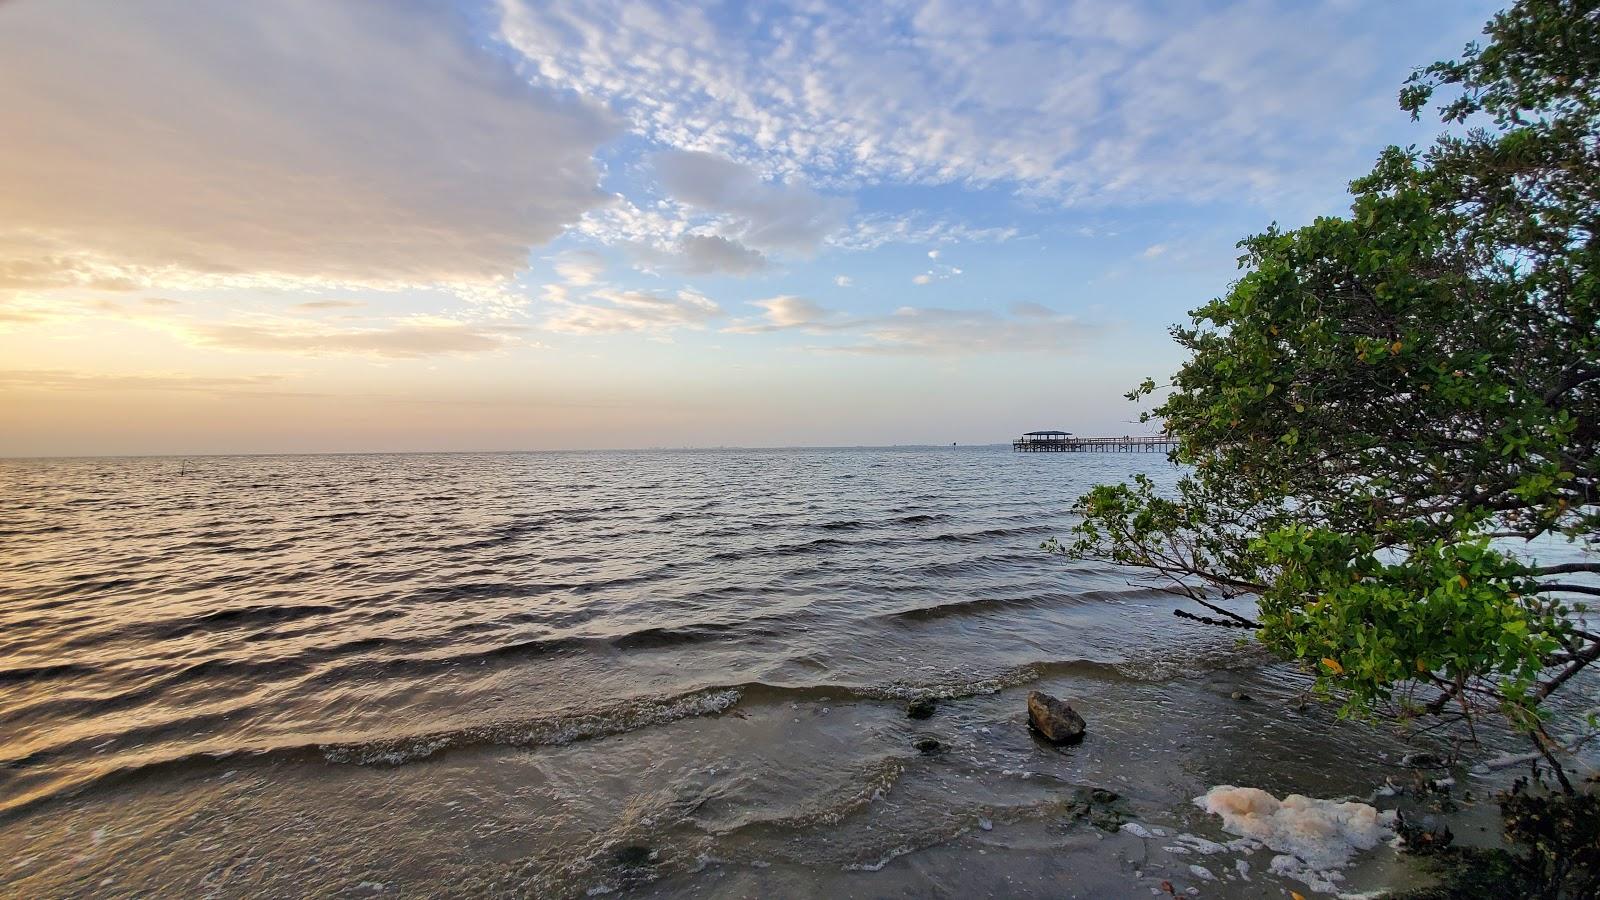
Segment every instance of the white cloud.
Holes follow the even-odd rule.
[[[920,273],[912,278],[912,283],[920,286],[929,284],[934,280],[934,276],[930,273]]]
[[[1035,304],[1017,304],[1006,314],[986,310],[902,307],[892,315],[867,324],[861,331],[869,339],[864,343],[824,348],[833,352],[882,355],[961,355],[1001,353],[1058,352],[1068,349],[1096,330],[1074,318]]]
[[[829,239],[829,245],[852,250],[871,250],[889,244],[923,244],[934,242],[951,244],[968,243],[1003,243],[1017,237],[1021,231],[1015,227],[979,227],[942,219],[933,219],[926,216],[897,216],[882,214],[872,214],[855,217],[844,230]]]
[[[596,283],[604,273],[606,267],[605,258],[598,253],[588,250],[578,250],[564,253],[557,257],[553,267],[556,273],[568,284],[584,286]]]
[[[1144,258],[1153,259],[1166,253],[1169,249],[1167,245],[1158,243],[1147,247],[1141,254]]]
[[[735,221],[739,239],[745,244],[760,249],[809,255],[816,252],[823,240],[843,225],[852,205],[847,199],[822,196],[802,185],[764,182],[751,168],[715,155],[701,152],[669,151],[655,155],[655,170],[664,189],[675,199],[702,210],[727,215]]]
[[[282,352],[309,355],[366,355],[390,358],[417,358],[442,355],[475,354],[502,349],[513,343],[516,329],[483,327],[460,322],[427,320],[411,321],[400,320],[385,326],[372,328],[328,329],[302,326],[241,323],[204,324],[191,327],[187,332],[187,339],[201,345],[244,351]]]
[[[853,286],[853,280],[850,276],[844,275],[839,275],[834,278],[834,284],[839,287],[844,288],[848,288]]]
[[[1037,303],[1016,303],[1003,313],[992,310],[903,307],[888,316],[851,317],[798,296],[784,295],[752,303],[765,311],[761,320],[745,320],[723,329],[728,333],[751,334],[792,331],[821,336],[860,336],[855,343],[825,345],[812,348],[824,352],[883,355],[962,355],[996,353],[1061,352],[1099,329]]]
[[[940,252],[937,248],[933,250],[929,250],[927,254],[928,258],[936,260],[940,257]]]
[[[668,296],[639,291],[595,290],[580,300],[570,299],[564,290],[546,293],[546,299],[552,302],[552,308],[543,325],[551,331],[575,334],[608,334],[630,332],[647,332],[660,335],[681,328],[699,329],[724,314],[717,302],[690,290],[681,290]]]
[[[647,137],[668,146],[730,157],[769,173],[826,187],[889,183],[1015,185],[1032,194],[1077,203],[1267,197],[1311,188],[1308,169],[1340,178],[1369,160],[1377,129],[1394,121],[1393,90],[1402,74],[1378,65],[1380,43],[1415,44],[1364,7],[1274,0],[1228,0],[1181,12],[1153,2],[995,0],[983,5],[940,0],[889,4],[848,3],[841,0],[750,6],[727,16],[664,0],[503,0],[502,35],[524,57],[534,80],[605,99]]]
[[[0,282],[11,288],[169,286],[494,285],[524,266],[528,247],[547,241],[603,201],[591,155],[619,129],[604,112],[527,85],[456,29],[452,14],[413,4],[340,4],[295,0],[272,3],[9,3],[0,8],[0,107],[7,111],[6,139],[0,142]]]
[[[814,330],[822,328],[832,321],[844,322],[841,314],[827,309],[808,299],[792,295],[783,295],[755,301],[750,304],[764,310],[763,321],[741,321],[723,330],[730,333],[752,334],[803,328]]]

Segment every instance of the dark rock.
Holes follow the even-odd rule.
[[[1446,765],[1439,757],[1431,753],[1423,752],[1411,752],[1404,755],[1399,763],[1403,766],[1414,768],[1442,768]]]
[[[655,857],[655,851],[644,845],[626,845],[616,848],[613,852],[613,857],[618,864],[630,868],[638,868],[651,865]]]
[[[1120,799],[1120,795],[1113,791],[1101,788],[1092,788],[1089,795],[1091,800],[1096,803],[1105,804],[1112,803]]]
[[[1240,702],[1253,702],[1253,698],[1249,695],[1241,691],[1233,691],[1230,696],[1232,700]]]
[[[1396,824],[1396,832],[1402,840],[1406,852],[1418,855],[1429,855],[1434,854],[1450,846],[1455,839],[1450,827],[1429,816],[1418,819],[1402,814]]]
[[[907,706],[907,714],[910,718],[919,720],[931,718],[936,709],[936,702],[931,698],[924,697],[912,700]]]
[[[945,747],[941,741],[933,738],[923,738],[916,741],[913,746],[920,752],[925,755],[929,755],[936,754],[943,751]]]
[[[1027,699],[1029,725],[1037,733],[1051,742],[1065,744],[1076,744],[1083,739],[1086,727],[1084,719],[1065,702],[1039,691],[1031,691]]]

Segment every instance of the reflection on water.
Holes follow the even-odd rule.
[[[1143,842],[1075,819],[1081,792],[1097,785],[1119,793],[1120,814],[1170,819],[1188,798],[1221,781],[1330,794],[1370,792],[1392,737],[1354,726],[1327,733],[1325,713],[1292,709],[1299,680],[1217,633],[1172,618],[1172,602],[1111,568],[1047,558],[1036,547],[1068,526],[1070,501],[1091,483],[1142,471],[1170,481],[1175,470],[1156,456],[1015,455],[1004,449],[916,449],[23,461],[0,463],[0,859],[0,885],[23,895],[213,892],[219,895],[569,893],[611,890],[772,894],[821,891],[916,896],[959,886],[1045,896],[1147,893]],[[1090,720],[1092,740],[1066,753],[1036,744],[1021,725],[1021,696],[1039,686],[1069,695]],[[907,720],[903,701],[922,695],[943,699],[934,719]],[[926,755],[912,745],[931,736],[943,749]],[[1259,703],[1229,700],[1245,684]]]

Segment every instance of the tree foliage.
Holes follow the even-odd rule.
[[[1600,656],[1600,635],[1585,624],[1583,598],[1599,594],[1600,561],[1540,566],[1528,542],[1558,539],[1593,550],[1600,539],[1600,295],[1600,7],[1591,0],[1522,0],[1485,26],[1486,42],[1417,72],[1401,90],[1401,106],[1418,117],[1434,102],[1450,132],[1423,151],[1389,147],[1371,172],[1351,184],[1351,213],[1287,231],[1274,227],[1240,242],[1242,278],[1171,333],[1190,355],[1151,414],[1180,442],[1173,458],[1189,467],[1174,491],[1160,491],[1147,479],[1099,487],[1079,500],[1083,521],[1065,552],[1143,568],[1207,609],[1191,619],[1254,629],[1266,646],[1316,667],[1321,688],[1346,700],[1346,711],[1459,712],[1497,707],[1526,729],[1540,733],[1539,702]],[[1227,601],[1247,594],[1256,600],[1253,614]],[[1131,398],[1162,390],[1148,381]]]

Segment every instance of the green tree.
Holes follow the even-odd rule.
[[[1316,668],[1319,689],[1343,699],[1345,712],[1464,715],[1495,709],[1546,742],[1539,703],[1600,657],[1600,634],[1584,623],[1584,596],[1599,595],[1600,561],[1541,566],[1524,542],[1555,537],[1595,550],[1600,537],[1600,297],[1595,265],[1600,249],[1600,6],[1592,0],[1522,0],[1485,26],[1486,42],[1413,74],[1399,98],[1415,119],[1437,98],[1449,133],[1422,152],[1390,146],[1370,173],[1351,184],[1352,213],[1293,230],[1273,228],[1240,242],[1242,275],[1225,295],[1191,312],[1192,324],[1171,331],[1190,356],[1166,387],[1147,381],[1130,399],[1167,392],[1150,414],[1179,440],[1173,458],[1189,467],[1174,491],[1159,491],[1148,479],[1098,487],[1079,500],[1083,521],[1071,543],[1052,550],[1140,567],[1206,610],[1181,616],[1253,630],[1269,648]],[[1253,596],[1255,611],[1228,601]]]

